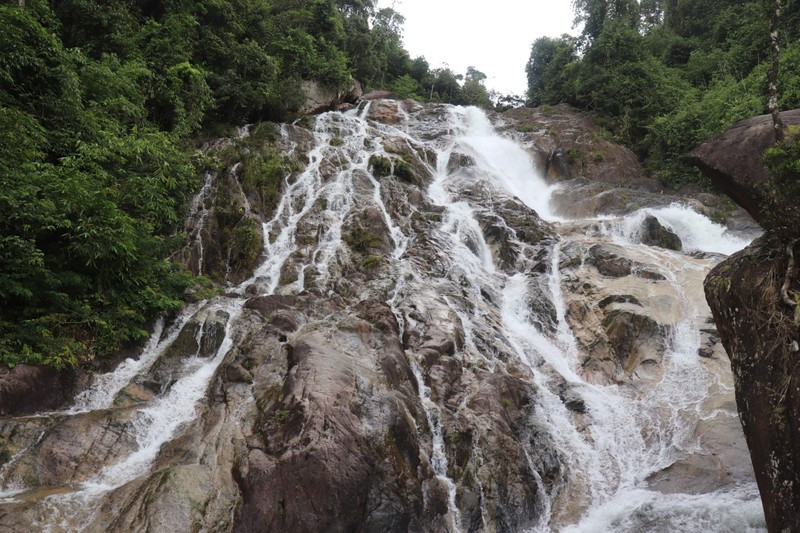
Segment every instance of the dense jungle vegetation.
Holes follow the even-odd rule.
[[[737,121],[767,112],[767,71],[770,63],[769,16],[776,6],[773,0],[574,0],[576,20],[583,24],[580,36],[543,37],[534,42],[527,67],[529,104],[534,106],[566,102],[580,109],[595,111],[608,130],[630,147],[645,161],[650,172],[666,186],[677,189],[688,183],[705,184],[702,176],[681,159],[705,139],[724,130]],[[781,60],[779,80],[780,109],[800,108],[800,0],[784,0],[780,22]]]
[[[176,232],[189,195],[199,187],[197,141],[220,129],[218,125],[290,118],[306,98],[300,88],[301,80],[314,80],[331,89],[343,88],[354,76],[367,90],[387,88],[404,97],[488,106],[483,74],[473,68],[462,77],[445,68],[431,69],[424,58],[411,59],[401,42],[402,17],[391,9],[378,9],[372,0],[0,0],[0,315],[0,363],[43,363],[61,368],[113,353],[125,343],[143,338],[148,320],[179,308],[194,280],[167,258],[184,236]]]

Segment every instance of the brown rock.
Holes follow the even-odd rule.
[[[0,415],[16,415],[32,413],[37,411],[55,409],[67,402],[71,398],[76,375],[71,371],[65,371],[60,373],[51,367],[35,366],[20,364],[11,369],[4,366],[0,367]]]
[[[688,160],[699,168],[715,185],[749,213],[758,222],[764,218],[760,207],[762,196],[757,186],[766,179],[766,171],[762,163],[763,152],[774,143],[775,139],[771,115],[762,115],[738,122],[723,133],[705,142],[690,153]],[[782,112],[781,117],[785,125],[793,125],[800,124],[800,109]]]
[[[325,87],[318,82],[306,80],[302,82],[301,87],[306,97],[306,103],[297,111],[301,115],[306,115],[315,114],[334,109],[340,104],[349,103],[354,103],[362,96],[363,92],[361,85],[357,80],[351,79],[349,83],[344,89],[337,91]]]
[[[393,100],[377,99],[371,102],[368,114],[368,118],[382,123],[391,125],[399,123],[402,119],[402,116],[399,110],[400,102]]]
[[[800,335],[800,328],[794,320],[794,310],[781,302],[779,295],[787,260],[782,254],[771,253],[765,238],[761,238],[714,268],[705,280],[705,293],[723,343],[729,355],[734,376],[737,405],[760,492],[769,531],[800,531],[800,391],[800,377],[797,364],[799,354],[795,348]],[[792,288],[800,289],[796,279]]]
[[[372,91],[361,96],[361,100],[369,100],[388,99],[392,97],[392,93],[389,91]]]
[[[650,317],[623,310],[615,310],[608,313],[603,323],[604,328],[619,363],[625,373],[630,375],[643,363],[648,362],[659,363],[665,346],[664,337],[664,328]]]

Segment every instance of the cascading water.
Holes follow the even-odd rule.
[[[636,231],[647,214],[655,216],[683,239],[685,251],[703,251],[729,254],[747,245],[747,240],[726,234],[725,228],[686,207],[675,205],[666,208],[641,210],[616,222],[606,219],[613,241],[622,242],[638,259],[662,275],[680,298],[679,319],[672,325],[666,354],[667,364],[663,379],[651,390],[641,392],[616,385],[605,386],[589,385],[577,375],[576,342],[567,324],[559,270],[560,241],[553,247],[549,286],[556,310],[557,331],[553,341],[542,337],[533,323],[526,322],[524,277],[518,274],[508,280],[505,295],[509,304],[503,312],[507,328],[523,357],[545,360],[550,369],[544,370],[535,359],[531,365],[534,375],[554,371],[571,384],[576,385],[591,419],[588,436],[577,432],[558,399],[542,395],[550,417],[570,460],[576,463],[586,484],[587,507],[578,524],[565,528],[571,531],[638,531],[652,526],[664,531],[727,530],[735,524],[738,528],[755,527],[763,520],[753,480],[694,499],[686,494],[664,494],[644,488],[647,476],[668,466],[683,454],[699,450],[691,432],[698,420],[717,415],[718,408],[707,409],[702,403],[717,384],[717,377],[697,358],[699,306],[704,306],[701,281],[709,266],[671,252],[636,243]],[[546,218],[557,220],[547,209],[550,188],[537,180],[526,153],[488,131],[485,118],[472,116],[475,126],[469,129],[461,143],[472,147],[478,161],[485,160],[485,168],[498,185]],[[737,414],[729,409],[724,415],[735,418]],[[670,410],[668,418],[657,411]],[[520,171],[528,158],[527,171]]]
[[[125,360],[112,372],[98,376],[67,410],[45,414],[34,426],[36,438],[0,469],[0,506],[36,502],[26,509],[38,529],[58,531],[98,528],[101,499],[155,472],[164,449],[182,436],[201,412],[223,361],[242,346],[240,329],[249,299],[278,294],[295,297],[312,293],[333,301],[379,299],[387,303],[396,318],[415,397],[408,400],[419,408],[414,422],[422,465],[416,471],[445,491],[443,518],[436,527],[452,531],[492,529],[497,516],[536,516],[522,523],[532,531],[728,531],[762,527],[763,520],[752,474],[698,488],[691,486],[692,467],[725,446],[708,447],[706,434],[738,429],[729,368],[697,357],[706,311],[701,283],[713,260],[638,244],[638,230],[648,214],[681,237],[685,252],[731,253],[747,243],[687,207],[647,208],[623,217],[566,222],[550,211],[549,200],[555,187],[538,178],[529,154],[512,140],[498,134],[482,110],[442,107],[426,115],[397,102],[396,121],[373,121],[369,103],[346,113],[332,112],[318,116],[308,142],[305,168],[286,181],[273,217],[262,224],[264,245],[261,262],[250,278],[219,296],[190,305],[169,324],[159,320],[138,358]],[[501,509],[491,501],[504,491],[492,484],[492,426],[502,413],[482,418],[477,412],[483,380],[462,395],[448,395],[430,348],[438,342],[463,371],[477,369],[485,382],[514,375],[530,398],[530,405],[518,401],[528,420],[515,430],[528,488],[530,510]],[[586,340],[573,320],[584,293],[609,291],[627,283],[625,299],[604,298],[624,312],[638,300],[665,331],[658,362],[651,353],[632,375],[620,364],[603,380],[588,371]],[[90,420],[111,415],[123,446],[106,462],[72,482],[40,492],[19,466],[48,433],[79,417]],[[375,213],[373,223],[384,227],[387,249],[382,277],[355,287],[345,284],[350,251],[347,234],[365,205]],[[422,202],[409,200],[411,193],[372,173],[375,157],[402,165],[400,152],[411,154],[430,177]],[[580,277],[594,275],[586,251],[597,245],[610,247],[646,278],[603,279],[604,287],[587,289]],[[195,227],[190,235],[199,247],[198,271],[203,269],[202,231],[212,206],[213,175],[209,174],[193,205]],[[552,224],[552,236],[535,242],[507,218],[511,209],[533,218],[527,207]],[[136,389],[162,371],[191,325],[191,353],[183,353],[155,394],[140,394]],[[248,407],[256,403],[252,386],[240,404],[233,403],[235,424],[245,424]],[[298,126],[281,125],[282,142],[292,154],[305,150],[292,137]],[[497,233],[504,234],[514,251],[499,261]],[[220,341],[208,350],[203,336],[217,326]],[[560,464],[547,466],[540,443],[547,444]],[[687,468],[675,480],[661,474],[671,468]],[[292,416],[288,409],[271,416],[282,423]],[[504,397],[497,409],[514,407],[514,400]],[[241,187],[248,217],[255,215]],[[436,332],[433,323],[444,324],[448,331]],[[465,440],[472,443],[468,453],[459,447]],[[455,340],[442,344],[438,334]],[[424,234],[421,220],[433,228]],[[126,404],[131,393],[142,397]],[[455,430],[471,423],[470,431]]]

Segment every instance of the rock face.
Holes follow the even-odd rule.
[[[800,390],[800,375],[797,364],[800,354],[797,345],[800,335],[800,324],[795,319],[794,310],[780,301],[780,291],[787,265],[785,254],[774,251],[766,240],[761,239],[717,266],[705,280],[705,291],[724,345],[730,357],[735,379],[737,402],[761,495],[769,531],[800,531]],[[793,289],[800,290],[800,283],[795,279]]]
[[[11,369],[4,367],[0,367],[0,415],[17,415],[28,414],[38,411],[58,408],[70,399],[76,377],[74,373],[60,373],[51,368],[25,365],[18,365]]]
[[[746,210],[757,222],[763,218],[760,207],[762,198],[757,186],[767,177],[762,162],[762,153],[775,143],[775,137],[771,115],[762,115],[739,122],[718,136],[702,144],[689,154],[689,161],[696,165],[718,188]],[[793,110],[780,113],[785,125],[800,125],[800,110]]]
[[[301,85],[302,90],[306,96],[306,101],[302,107],[298,110],[298,115],[311,115],[335,109],[338,105],[345,104],[353,104],[362,96],[363,92],[361,85],[357,80],[351,79],[347,87],[339,91],[334,91],[324,87],[315,81],[303,81]]]
[[[0,418],[0,529],[35,530],[55,521],[62,529],[92,531],[508,531],[560,529],[580,522],[614,499],[627,500],[626,491],[658,491],[656,498],[742,489],[752,476],[731,426],[730,374],[698,286],[715,258],[686,255],[609,236],[620,220],[596,219],[548,223],[516,192],[549,187],[536,173],[536,152],[554,169],[551,179],[606,185],[596,196],[621,186],[599,157],[577,166],[573,146],[606,147],[608,160],[622,165],[631,154],[600,137],[588,140],[588,122],[569,129],[568,110],[558,109],[549,133],[518,130],[515,115],[493,117],[511,137],[495,136],[481,111],[375,98],[346,113],[325,113],[270,130],[278,145],[298,162],[283,179],[280,201],[269,210],[236,158],[253,159],[260,131],[213,144],[226,168],[208,179],[194,201],[186,228],[190,243],[178,257],[193,271],[214,277],[224,289],[156,327],[136,358],[123,360],[114,372],[99,374],[71,409],[38,417]],[[694,518],[644,504],[631,513],[631,530],[646,530],[652,522],[676,529]],[[624,212],[657,196],[644,185],[639,197],[619,208]],[[591,197],[584,206],[590,212],[605,201]],[[624,167],[620,174],[637,181],[634,167]],[[523,150],[510,139],[528,139]]]
[[[800,531],[800,430],[796,422],[800,413],[800,389],[795,361],[800,353],[796,345],[800,337],[800,323],[796,309],[780,301],[780,292],[786,273],[788,257],[783,247],[766,239],[760,239],[744,250],[718,265],[705,280],[705,290],[720,336],[730,358],[735,378],[737,404],[756,475],[769,531]],[[775,142],[771,115],[764,115],[742,121],[720,135],[706,142],[692,152],[691,159],[717,186],[757,220],[762,219],[761,206],[762,198],[758,186],[767,176],[761,160],[763,152]],[[785,125],[800,124],[800,109],[781,113]],[[790,289],[798,290],[798,280],[790,280]]]

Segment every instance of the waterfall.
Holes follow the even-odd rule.
[[[385,303],[398,323],[399,383],[391,385],[378,342],[364,340],[375,360],[363,361],[363,373],[337,382],[356,383],[359,392],[387,388],[386,401],[370,411],[353,392],[347,420],[397,409],[413,423],[416,449],[408,477],[433,487],[407,508],[434,508],[412,526],[460,531],[503,528],[537,531],[725,531],[763,528],[763,517],[752,472],[693,487],[691,473],[709,463],[722,471],[735,463],[738,448],[727,442],[742,438],[732,397],[732,378],[725,360],[698,357],[709,314],[702,292],[702,280],[716,259],[695,252],[729,255],[749,243],[685,204],[644,208],[623,216],[601,216],[591,220],[564,220],[549,204],[557,185],[545,182],[525,148],[497,132],[487,114],[475,108],[370,102],[349,111],[320,114],[298,143],[299,125],[281,125],[281,144],[304,156],[304,168],[286,178],[274,214],[262,223],[263,247],[260,262],[248,279],[217,296],[191,304],[170,321],[158,319],[140,353],[99,376],[64,411],[10,421],[33,435],[0,470],[0,508],[23,509],[38,527],[55,531],[100,528],[103,501],[129,498],[137,483],[163,469],[165,450],[191,431],[204,432],[202,417],[210,405],[222,403],[254,455],[278,463],[282,456],[252,436],[271,419],[258,410],[284,396],[280,391],[258,403],[257,376],[236,392],[220,392],[225,362],[244,350],[261,350],[274,357],[298,335],[348,317],[363,340],[380,327],[356,311],[366,300]],[[110,416],[122,444],[107,461],[77,482],[38,487],[24,468],[50,433],[74,419],[92,423]],[[247,344],[245,331],[249,302],[275,295],[311,308],[292,334],[276,333],[275,344]],[[197,250],[197,272],[203,273],[203,232],[213,207],[215,175],[209,174],[192,204],[189,236]],[[615,353],[608,332],[640,319],[656,339],[622,339],[643,344],[628,359],[598,353]],[[640,244],[639,230],[648,215],[681,238],[684,253]],[[367,210],[383,234],[375,236],[374,250],[361,253],[348,239],[349,232]],[[414,184],[371,171],[375,157],[412,167],[418,179]],[[630,275],[605,277],[595,265],[597,246]],[[376,449],[395,438],[371,418],[362,431]],[[288,361],[285,374],[270,370],[276,392],[288,381],[306,379]],[[288,408],[279,415],[285,432],[305,430]],[[496,470],[505,467],[518,478],[508,496]],[[358,350],[333,335],[327,341],[351,357]],[[297,416],[306,421],[321,415],[305,403]],[[155,387],[151,381],[167,364],[170,374]],[[205,335],[217,327],[219,340],[209,349]],[[239,185],[247,216],[257,216]],[[379,267],[364,274],[366,258],[375,258]],[[581,316],[598,320],[593,331],[580,323]],[[126,401],[146,384],[151,386],[133,402]],[[248,125],[237,131],[240,140],[249,137]],[[238,448],[233,461],[250,461]],[[371,372],[382,377],[363,387]],[[226,469],[245,476],[239,463]],[[292,445],[313,446],[299,437]],[[336,432],[314,438],[335,440]],[[392,112],[389,120],[372,113]],[[401,452],[389,457],[396,467]],[[236,182],[239,167],[229,169]]]

